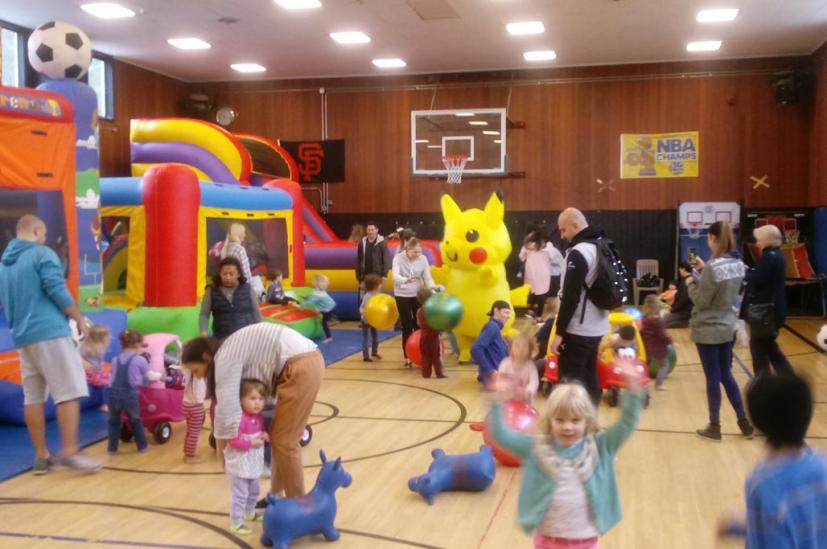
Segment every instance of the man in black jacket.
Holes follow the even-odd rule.
[[[379,233],[378,225],[374,221],[369,221],[366,225],[366,236],[358,243],[357,256],[356,276],[360,284],[360,299],[363,292],[363,285],[365,276],[369,274],[375,274],[381,277],[383,286],[390,267],[387,244],[384,238]]]
[[[597,371],[597,356],[600,340],[609,330],[608,311],[600,309],[589,300],[586,294],[586,288],[595,282],[598,267],[597,248],[593,241],[604,235],[602,230],[589,227],[584,214],[575,208],[567,208],[558,217],[558,226],[562,238],[570,243],[565,256],[565,266],[561,280],[561,293],[556,335],[551,344],[551,351],[559,355],[560,379],[577,380],[586,388],[595,404],[599,403],[600,393]]]

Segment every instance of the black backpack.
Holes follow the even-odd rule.
[[[586,241],[596,245],[597,275],[592,285],[586,287],[586,294],[589,300],[599,309],[610,310],[629,304],[630,300],[629,283],[629,277],[628,272],[621,259],[614,242],[604,237]]]

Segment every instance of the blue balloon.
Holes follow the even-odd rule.
[[[446,455],[442,449],[436,449],[431,453],[434,459],[426,474],[409,479],[409,490],[421,494],[431,505],[436,494],[443,491],[483,491],[493,483],[496,473],[496,469],[491,446],[483,445],[477,453],[457,455]]]

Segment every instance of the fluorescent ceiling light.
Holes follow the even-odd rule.
[[[536,51],[530,51],[524,52],[523,56],[526,61],[548,61],[556,59],[556,52],[553,50],[538,50]]]
[[[696,21],[704,23],[711,22],[726,22],[733,21],[737,16],[740,10],[736,8],[727,8],[725,9],[708,9],[699,11],[696,17]]]
[[[285,9],[291,10],[306,9],[318,8],[322,6],[320,0],[274,0],[278,5]]]
[[[469,125],[480,126],[486,126],[488,125],[488,121],[474,120],[473,121],[469,121]]]
[[[461,117],[471,117],[475,115],[475,113],[471,112],[459,112],[454,114],[456,115],[454,116]]]
[[[167,42],[174,47],[184,50],[191,50],[208,49],[212,46],[210,44],[198,38],[190,37],[178,38],[168,39]]]
[[[396,58],[384,58],[380,59],[375,59],[371,62],[377,67],[382,68],[398,68],[405,67],[406,63],[402,59]]]
[[[429,140],[427,139],[416,139],[415,142],[418,143],[429,143]]]
[[[133,17],[135,12],[118,4],[109,2],[104,2],[100,3],[93,3],[83,4],[79,7],[91,15],[104,19],[112,19]]]
[[[542,22],[538,21],[530,21],[528,22],[516,22],[507,24],[506,27],[509,34],[517,36],[522,35],[527,35],[540,34],[544,32],[544,26]]]
[[[499,135],[500,133],[499,131],[491,130],[484,130],[482,133],[485,135]]]
[[[495,139],[494,141],[493,139],[493,143],[501,144],[502,142],[502,140],[500,139]]]
[[[440,145],[428,145],[427,148],[432,149],[440,149],[443,147]]]
[[[242,73],[254,73],[267,71],[265,67],[256,63],[236,63],[231,65],[232,69]]]
[[[371,40],[369,36],[362,32],[358,31],[348,31],[346,32],[338,32],[330,33],[330,37],[341,44],[354,44],[369,43]]]
[[[686,49],[689,52],[699,52],[716,51],[720,48],[722,43],[719,39],[715,41],[705,41],[691,42],[687,44]]]

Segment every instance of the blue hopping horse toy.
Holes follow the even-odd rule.
[[[455,455],[448,455],[441,449],[436,449],[432,451],[433,460],[426,474],[410,479],[408,485],[410,490],[423,496],[431,505],[437,493],[444,491],[483,491],[491,485],[496,475],[496,469],[491,446],[483,445],[478,452],[469,454]]]
[[[301,498],[274,498],[271,493],[267,495],[268,504],[263,517],[263,534],[260,540],[263,545],[276,547],[278,549],[288,548],[291,541],[302,536],[322,533],[327,541],[336,541],[340,536],[340,532],[333,526],[337,510],[335,491],[340,487],[349,487],[353,478],[341,467],[341,457],[333,461],[327,461],[324,451],[320,451],[322,466],[315,485],[311,492]]]

